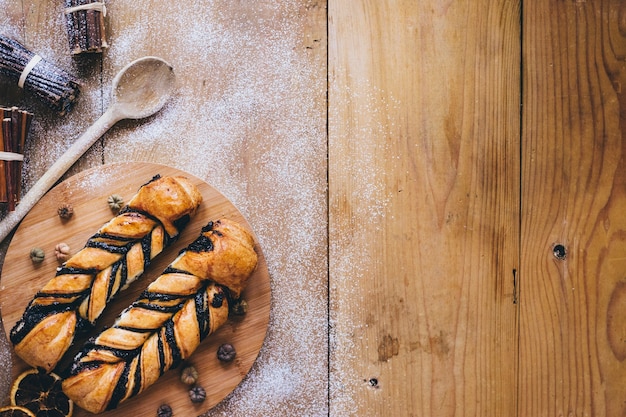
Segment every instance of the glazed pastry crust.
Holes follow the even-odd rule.
[[[22,316],[9,335],[17,355],[30,365],[51,372],[71,345],[77,332],[90,328],[106,307],[107,303],[120,291],[127,287],[143,273],[145,266],[178,236],[180,230],[188,222],[188,218],[195,213],[203,198],[196,187],[185,177],[156,177],[142,187],[120,213],[103,226],[89,239],[84,248],[68,259],[57,271],[56,276],[46,283],[30,302]]]
[[[247,285],[247,281],[257,264],[257,256],[255,252],[249,250],[253,243],[251,235],[238,224],[226,219],[221,219],[212,230],[204,232],[203,235],[212,242],[213,250],[209,252],[191,252],[184,258],[179,260],[177,266],[191,273],[204,279],[209,279],[228,288],[233,298],[239,298],[242,290]]]
[[[202,196],[197,188],[184,177],[176,176],[178,177],[165,177],[161,180],[150,184],[150,189],[143,186],[131,200],[128,205],[138,210],[153,214],[164,226],[167,233],[171,236],[178,234],[178,229],[175,225],[176,221],[180,218],[180,213],[188,211],[190,207],[197,207],[196,203],[202,201]]]
[[[69,376],[63,382],[63,390],[78,406],[93,413],[98,413],[115,408],[122,402],[140,393],[154,383],[163,372],[177,366],[194,352],[203,339],[214,332],[227,321],[230,301],[234,296],[238,297],[256,267],[258,259],[252,235],[236,222],[220,219],[204,228],[199,238],[180,254],[158,278],[150,284],[134,303],[118,316],[115,324],[101,333],[92,341],[87,343],[75,359]],[[233,285],[234,291],[224,283]]]

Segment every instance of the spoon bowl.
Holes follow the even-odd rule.
[[[165,61],[158,57],[148,56],[134,61],[123,68],[114,78],[112,84],[112,99],[114,104],[120,112],[124,113],[124,118],[131,119],[139,119],[147,117],[155,113],[162,108],[172,94],[175,84],[175,76],[172,66]]]
[[[14,210],[8,214],[0,223],[0,241],[4,240],[39,200],[86,151],[107,131],[116,123],[123,119],[141,119],[152,115],[161,109],[171,96],[175,87],[175,77],[172,67],[165,61],[158,57],[148,56],[136,60],[125,66],[114,78],[112,84],[112,97],[111,104],[103,115],[77,139],[65,152],[42,176],[23,197]]]

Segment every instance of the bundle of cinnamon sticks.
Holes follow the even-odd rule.
[[[76,79],[65,71],[31,51],[15,40],[4,36],[0,35],[0,73],[14,80],[18,86],[34,93],[50,107],[63,115],[70,111],[78,98],[80,87]]]
[[[0,120],[2,120],[2,127],[0,130],[0,202],[6,203],[8,211],[13,211],[20,200],[21,190],[23,152],[33,115],[27,111],[21,110],[16,107],[9,108],[0,108]]]
[[[106,14],[106,9],[104,2],[91,0],[65,0],[65,11],[70,49],[73,55],[84,53],[98,53],[108,46],[105,34],[105,29],[104,18]]]

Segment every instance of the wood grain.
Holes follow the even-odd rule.
[[[626,10],[623,2],[614,1],[525,2],[523,18],[524,23],[523,54],[524,67],[522,185],[522,247],[520,305],[519,416],[623,416],[626,412],[623,389],[626,383],[624,356],[626,339],[624,285],[626,242],[624,209],[626,205],[626,166],[624,160],[626,145],[626,93],[622,86],[626,79],[624,60],[626,56]],[[553,254],[555,245],[562,245],[568,253],[563,260]]]
[[[108,162],[144,160],[183,168],[191,164],[200,178],[217,180],[242,203],[252,223],[260,227],[267,242],[293,242],[300,232],[271,220],[299,210],[307,200],[324,198],[328,184],[328,242],[322,231],[307,260],[319,260],[306,272],[319,285],[301,301],[317,300],[329,291],[330,364],[326,364],[326,335],[315,335],[316,364],[308,364],[313,375],[329,365],[329,379],[281,400],[284,414],[302,414],[303,407],[330,399],[328,415],[516,416],[622,416],[626,368],[626,260],[626,179],[624,161],[626,146],[626,5],[621,0],[522,2],[491,1],[381,0],[329,1],[326,17],[324,1],[300,0],[298,10],[267,7],[269,2],[214,1],[208,9],[189,2],[184,13],[195,13],[211,25],[202,27],[202,33],[219,25],[219,43],[196,48],[197,54],[181,56],[181,20],[166,1],[111,2],[108,26],[112,46],[101,63],[77,64],[57,52],[66,43],[64,29],[51,24],[59,10],[44,1],[6,1],[0,19],[21,29],[16,34],[36,51],[56,50],[57,63],[80,72],[90,92],[100,91],[105,105],[108,83],[121,66],[144,54],[156,54],[174,62],[181,88],[197,98],[187,115],[168,126],[192,137],[214,126],[238,140],[219,161],[228,162],[217,170],[211,158],[218,134],[177,153],[163,141],[148,146],[135,140],[132,131],[144,125],[130,121],[113,129],[72,171]],[[250,122],[231,131],[232,120],[209,127],[191,121],[214,122],[210,116],[232,97],[234,76],[245,74],[269,90],[280,77],[247,70],[265,62],[259,51],[283,27],[298,31],[292,63],[305,55],[307,65],[296,72],[311,74],[309,86],[301,86],[295,72],[289,80],[302,101],[295,105],[283,95],[244,90],[257,100],[281,100],[271,117],[246,112]],[[47,147],[70,139],[66,125],[77,136],[104,110],[84,105],[60,121],[26,96],[0,83],[0,100],[32,106],[39,126],[28,154],[37,162],[55,155]],[[278,121],[313,100],[314,104],[291,125],[293,130],[322,129],[328,120],[328,166],[324,142],[301,147],[303,157],[286,159],[320,180],[301,199],[282,195],[274,181],[295,181],[301,177],[278,177],[272,168],[294,148]],[[293,322],[277,311],[266,363],[282,366],[298,359],[283,343]],[[271,251],[277,291],[287,294],[295,263],[275,246]],[[126,33],[152,20],[162,22],[126,52],[118,48]],[[230,36],[250,40],[232,51],[234,59],[221,60]],[[221,416],[238,400],[248,405],[250,389],[223,406]],[[25,188],[44,171],[44,163],[33,165]],[[565,260],[554,257],[554,246],[561,243],[567,252]],[[175,107],[189,104],[184,97],[175,97]],[[284,24],[306,21],[300,28]],[[328,57],[328,88],[324,85]],[[328,22],[328,52],[324,47]]]
[[[211,220],[227,217],[251,228],[239,211],[220,193],[204,182],[177,169],[151,163],[122,163],[108,165],[84,171],[66,180],[49,192],[33,209],[18,228],[7,252],[0,282],[0,306],[5,331],[7,335],[32,297],[54,274],[59,263],[54,258],[54,247],[63,240],[76,252],[98,228],[113,216],[105,200],[110,194],[120,194],[127,202],[140,186],[156,175],[186,175],[199,188],[203,196],[203,201],[198,211],[179,239],[154,260],[144,275],[127,290],[118,295],[98,321],[96,331],[111,324],[119,313],[134,300],[147,284],[157,277],[179,252],[198,236],[200,228]],[[145,392],[123,404],[116,410],[104,414],[109,416],[152,415],[162,402],[167,402],[180,414],[194,414],[203,413],[219,402],[235,388],[247,374],[261,349],[269,322],[270,294],[269,275],[261,247],[257,247],[260,263],[243,295],[249,305],[249,313],[241,318],[232,318],[217,332],[207,338],[188,361],[198,369],[200,376],[199,382],[207,391],[207,401],[196,406],[188,400],[187,387],[180,383],[178,370],[171,370]],[[234,363],[222,364],[217,360],[216,352],[221,343],[232,343],[238,351]],[[69,221],[63,221],[55,214],[59,203],[73,204],[75,214]],[[32,264],[28,255],[31,247],[42,247],[47,255],[42,264]],[[13,354],[13,378],[30,367]],[[66,367],[85,337],[83,337],[60,364],[59,369]],[[77,410],[73,416],[88,415],[83,410]]]
[[[108,49],[100,56],[71,58],[63,19],[63,1],[33,0],[0,0],[0,26],[71,72],[76,72],[85,86],[76,109],[61,119],[27,95],[7,85],[8,96],[0,83],[0,104],[25,106],[36,114],[25,166],[24,190],[28,190],[47,168],[107,107],[112,77],[131,60],[150,54],[162,57],[172,64],[178,80],[178,95],[155,117],[137,122],[121,122],[108,132],[72,169],[67,176],[107,163],[145,161],[170,166],[189,172],[220,190],[246,217],[262,242],[272,273],[272,294],[280,304],[274,310],[265,348],[243,385],[205,415],[250,415],[249,409],[258,414],[326,415],[328,394],[327,261],[326,37],[326,0],[255,1],[251,2],[224,0],[179,2],[107,0]],[[9,378],[0,371],[0,394],[5,394]],[[6,348],[0,341],[0,363],[5,356]],[[6,243],[0,245],[0,255],[6,251]]]
[[[517,334],[513,271],[518,269],[519,205],[519,70],[520,2],[467,1],[459,2],[385,0],[329,3],[329,208],[331,320],[335,337],[331,353],[331,376],[342,389],[331,394],[331,407],[353,415],[490,416],[515,415]],[[344,406],[344,395],[352,396],[354,402]]]

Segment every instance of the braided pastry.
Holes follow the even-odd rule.
[[[202,196],[196,187],[184,177],[156,177],[142,187],[117,216],[101,227],[99,231],[89,239],[84,247],[58,268],[55,276],[31,300],[23,315],[10,332],[10,339],[17,355],[29,364],[49,372],[54,369],[72,343],[75,335],[91,328],[110,300],[139,277],[151,260],[173,241],[187,224],[201,202]]]
[[[80,407],[93,413],[97,413],[116,408],[119,403],[140,393],[153,383],[167,370],[177,366],[192,354],[204,338],[215,331],[228,319],[229,301],[238,296],[256,267],[257,261],[253,237],[236,222],[221,219],[204,227],[199,237],[181,253],[156,280],[152,282],[130,307],[120,314],[113,326],[105,330],[93,340],[87,342],[75,358],[68,377],[63,381],[63,391]]]

